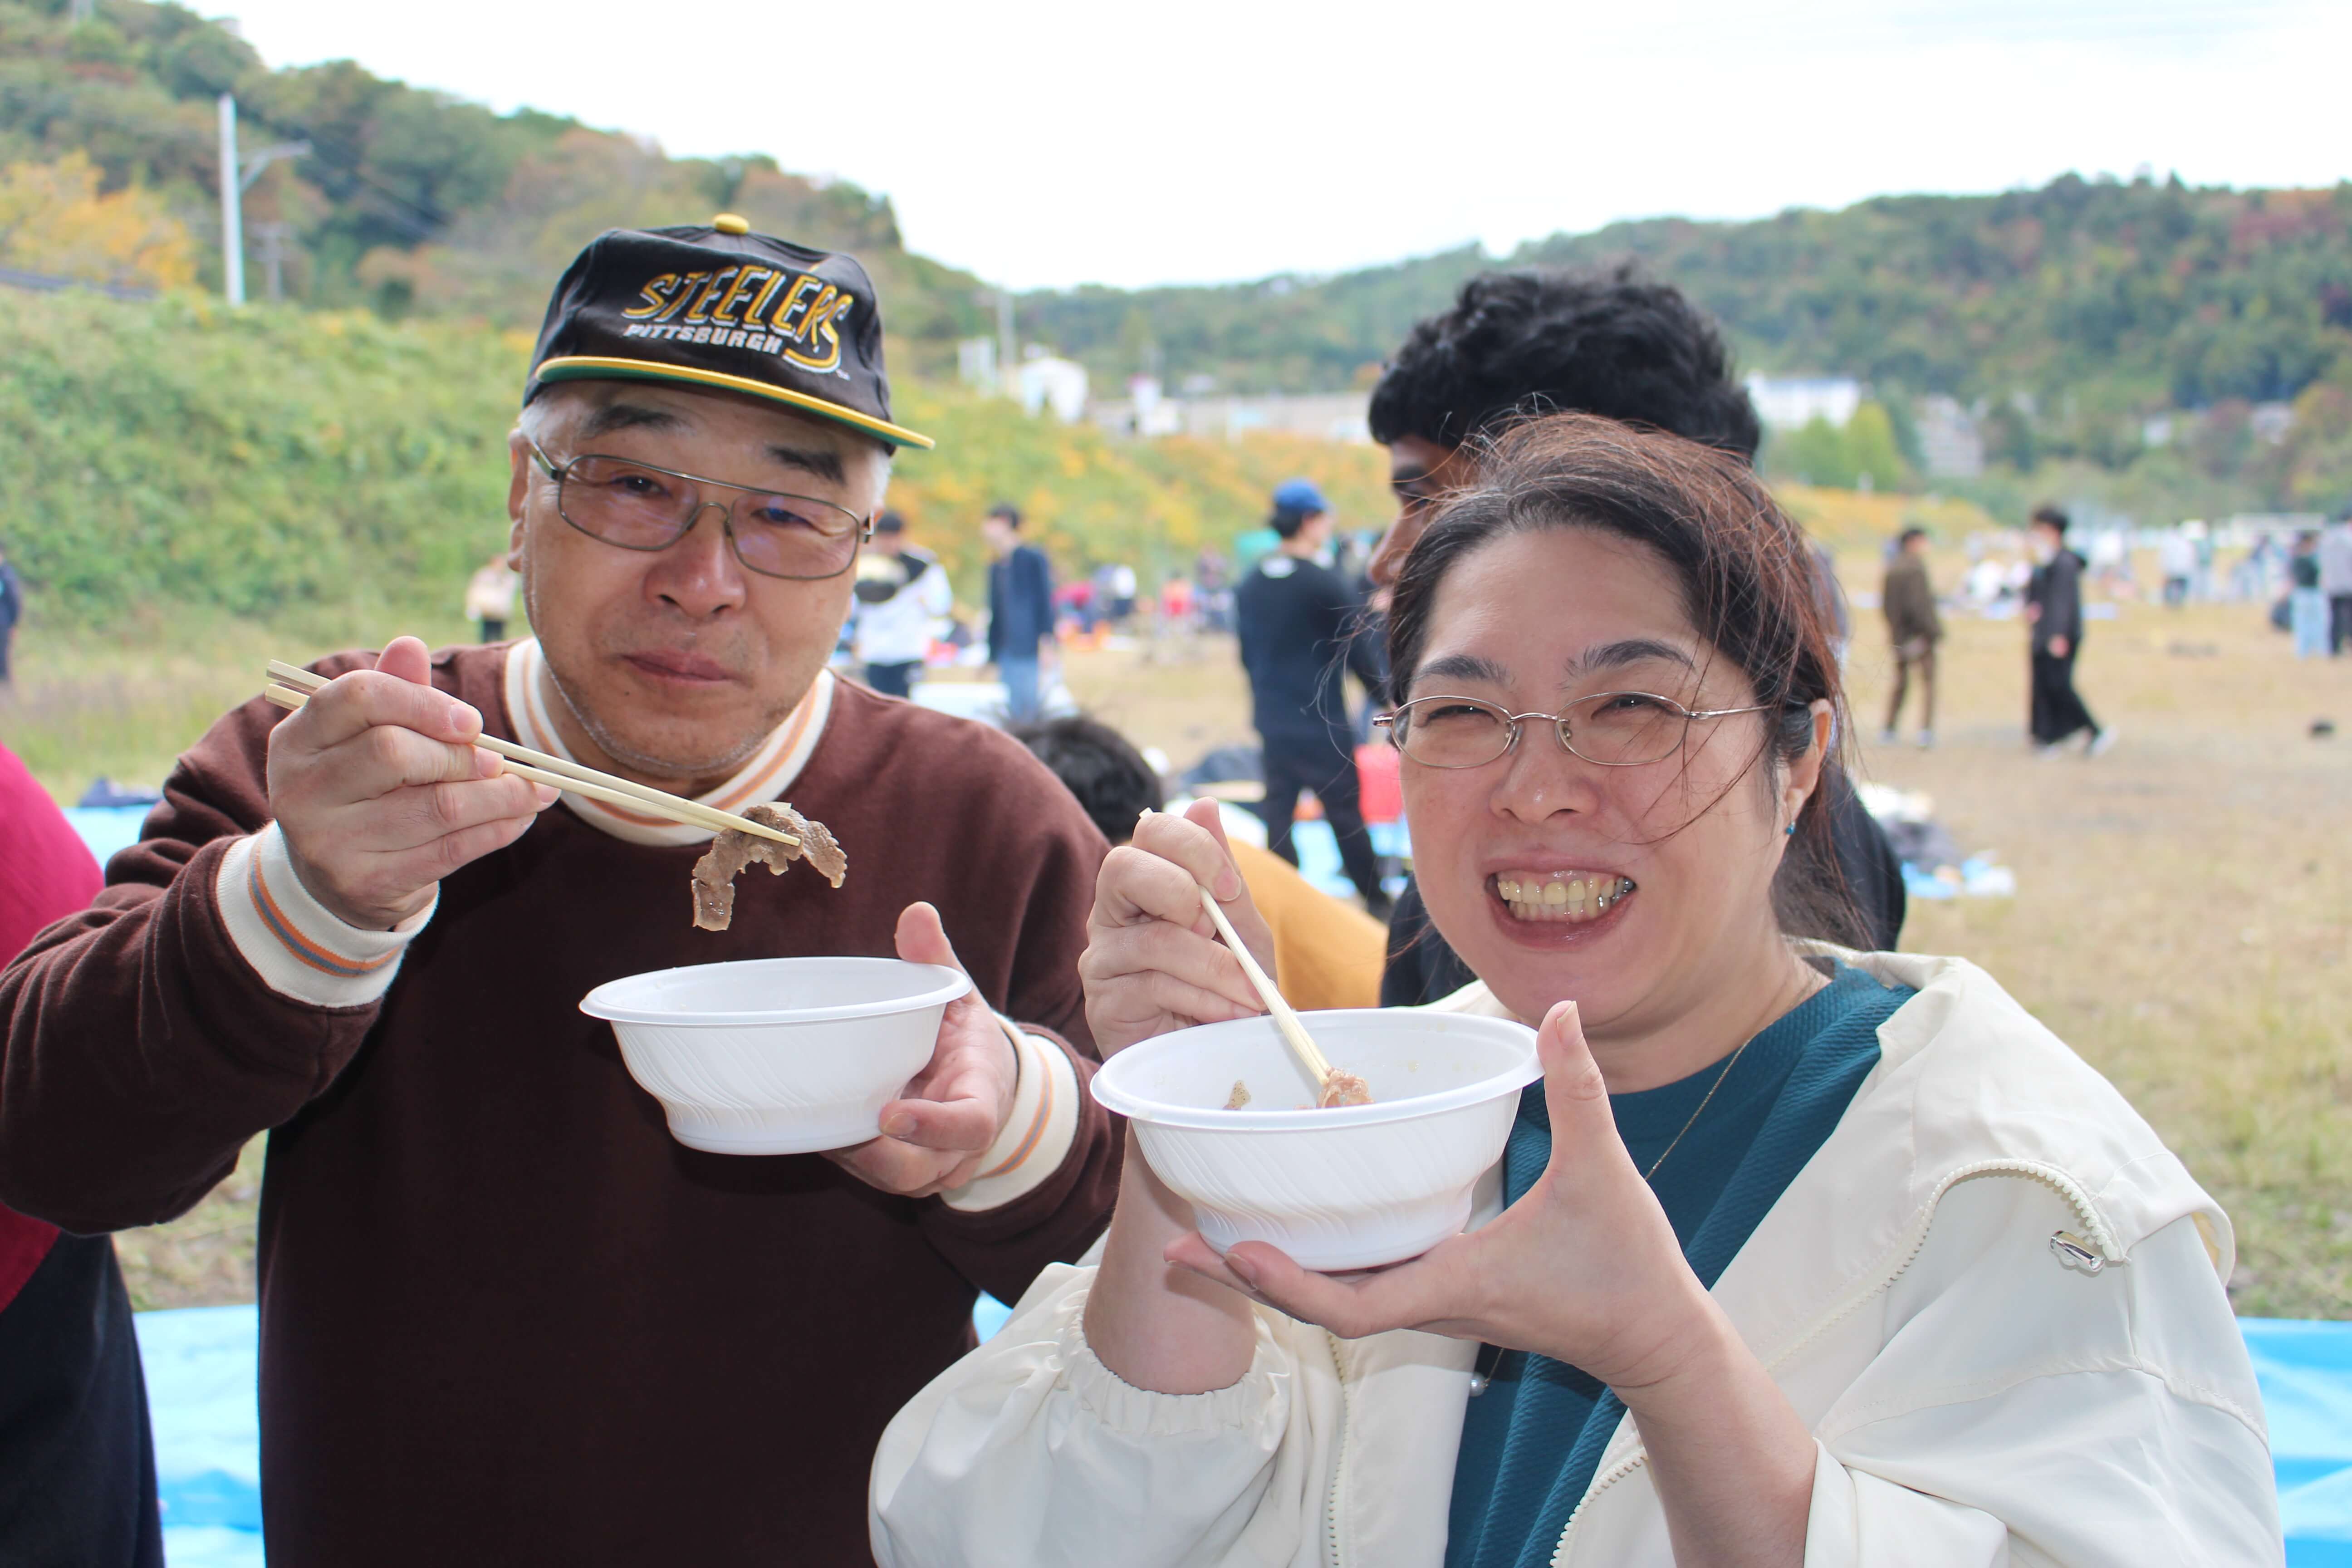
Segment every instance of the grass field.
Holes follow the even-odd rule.
[[[2244,1313],[2352,1318],[2352,735],[2311,739],[2313,719],[2352,726],[2352,659],[2299,664],[2252,605],[2199,605],[2177,612],[2126,603],[2116,620],[2093,623],[2079,673],[2087,701],[2122,739],[2105,757],[2030,757],[2023,743],[2024,659],[2017,624],[1952,617],[1935,751],[1874,744],[1888,678],[1882,624],[1863,611],[1851,670],[1867,776],[1927,794],[1964,851],[1990,850],[2018,873],[2016,898],[1913,903],[1906,948],[1966,955],[1988,968],[2137,1103],[2238,1221],[2241,1262],[2231,1292]],[[232,626],[212,631],[200,655],[185,641],[142,650],[22,646],[20,690],[0,700],[0,736],[67,799],[98,773],[150,783],[214,713],[250,689],[261,658],[319,652],[318,639]],[[1228,643],[1206,640],[1072,656],[1067,679],[1088,707],[1183,765],[1215,743],[1248,738],[1245,695]],[[234,1177],[187,1217],[120,1239],[135,1299],[142,1307],[249,1299],[258,1144]],[[1852,588],[1876,588],[1874,559],[1864,550],[1840,562]],[[1957,580],[1958,557],[1937,562],[1938,582]]]

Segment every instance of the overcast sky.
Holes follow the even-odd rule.
[[[987,5],[898,0],[884,6],[654,4],[645,0],[233,0],[244,33],[273,67],[352,58],[373,71],[509,110],[522,104],[653,137],[677,155],[768,152],[790,171],[836,174],[892,197],[910,247],[1016,287],[1219,280],[1342,269],[1479,241],[1502,251],[1526,238],[1648,215],[1741,217],[1900,192],[1982,192],[2147,166],[2200,184],[2326,185],[2352,173],[2352,119],[2343,73],[2352,55],[2352,5],[2338,0],[1789,0],[1769,8],[1748,0],[1491,0],[1413,6],[1285,0]]]

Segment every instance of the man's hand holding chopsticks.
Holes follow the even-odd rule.
[[[387,644],[373,671],[352,671],[331,681],[276,726],[269,736],[267,777],[271,807],[301,883],[327,909],[356,929],[390,930],[426,908],[441,878],[515,840],[558,795],[551,788],[499,773],[499,760],[470,744],[483,728],[478,711],[431,686],[429,656],[421,640],[403,636]]]
[[[883,1136],[825,1155],[869,1184],[886,1192],[920,1198],[963,1184],[978,1173],[980,1163],[1010,1118],[1018,1084],[1018,1063],[1011,1039],[978,992],[969,992],[946,1008],[929,1064],[908,1083],[902,1098],[884,1107],[879,1120]],[[902,911],[896,931],[896,951],[904,961],[961,968],[933,906],[918,901]]]

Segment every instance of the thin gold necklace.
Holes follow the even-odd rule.
[[[1732,1052],[1705,1096],[1668,1145],[1643,1173],[1643,1179],[1646,1184],[1691,1129],[1727,1079],[1753,1037],[1753,1035]]]
[[[1706,1094],[1693,1112],[1663,1152],[1643,1173],[1645,1184],[1696,1123],[1737,1064],[1747,1047],[1757,1037],[1752,1033],[1730,1056]],[[1822,988],[1817,973],[1808,970],[1809,983],[1796,1005],[1801,1006]]]

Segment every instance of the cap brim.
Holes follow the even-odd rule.
[[[550,358],[536,368],[534,379],[541,383],[584,379],[636,379],[721,389],[758,397],[860,431],[898,447],[934,448],[933,438],[838,404],[753,379],[673,364],[616,357],[575,355]]]

